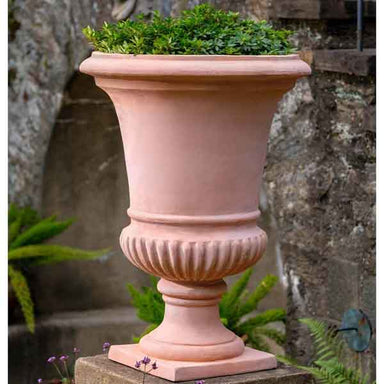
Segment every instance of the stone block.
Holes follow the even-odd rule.
[[[365,76],[374,75],[376,70],[376,49],[366,49],[361,52],[355,49],[334,49],[332,50],[318,50],[314,51],[314,66],[316,70],[333,72],[344,73],[359,76]]]
[[[82,358],[77,361],[75,371],[75,378],[76,384],[136,384],[142,382],[143,378],[143,373],[139,371],[111,361],[104,355],[97,355],[97,356]],[[309,384],[313,382],[310,374],[292,367],[282,366],[276,369],[251,373],[207,379],[205,384],[301,384]],[[167,384],[169,381],[149,375],[145,379],[146,384]],[[184,382],[185,384],[194,382]]]

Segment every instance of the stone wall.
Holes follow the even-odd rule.
[[[267,257],[274,262],[288,293],[287,352],[307,363],[311,357],[308,332],[296,320],[302,316],[318,317],[338,326],[344,311],[349,308],[362,308],[375,323],[375,76],[370,66],[368,72],[343,73],[343,68],[329,63],[325,69],[316,66],[316,50],[353,49],[355,45],[355,22],[350,11],[351,1],[337,1],[337,12],[332,14],[317,0],[295,2],[298,8],[293,14],[286,6],[289,2],[281,0],[258,1],[252,0],[211,0],[214,4],[226,9],[231,8],[256,19],[271,18],[276,25],[296,30],[295,43],[308,52],[307,59],[313,62],[313,76],[298,82],[297,87],[283,98],[273,124],[265,173],[264,227],[272,236]],[[128,203],[121,148],[111,107],[101,96],[73,95],[73,82],[63,98],[64,90],[77,65],[89,50],[79,31],[83,25],[97,23],[110,18],[113,2],[92,0],[46,2],[38,0],[15,0],[11,8],[10,55],[9,80],[10,200],[40,207],[43,195],[43,211],[79,216],[78,222],[62,239],[63,243],[93,248],[111,245],[115,253],[100,262],[71,264],[66,267],[36,271],[33,288],[40,291],[48,284],[62,301],[52,302],[47,293],[38,300],[39,311],[79,309],[89,306],[103,307],[125,305],[124,282],[128,279],[140,282],[143,276],[137,274],[119,252],[116,239],[120,229],[126,221],[125,208]],[[200,2],[195,0],[138,1],[133,12],[156,10],[175,14]],[[374,376],[374,339],[370,351],[357,357],[358,365]],[[375,21],[371,18],[366,20],[365,45],[371,48],[375,47]],[[81,115],[80,103],[88,99],[88,111],[103,115],[104,119],[97,120],[93,115]],[[372,17],[372,1],[367,1],[366,16]],[[258,276],[262,276],[269,267],[259,263]],[[89,90],[89,85],[76,78],[83,91]],[[67,287],[66,276],[71,276],[73,286]],[[48,143],[54,126],[54,133],[47,156]],[[282,288],[276,302],[283,304]],[[56,119],[64,99],[63,108]],[[90,144],[88,151],[81,150]],[[347,60],[357,60],[356,55]]]
[[[301,80],[296,86],[281,102],[272,127],[265,177],[268,200],[278,229],[278,246],[284,263],[284,273],[288,288],[288,335],[287,352],[305,363],[311,359],[310,338],[306,329],[297,320],[303,317],[317,317],[339,327],[343,312],[350,308],[361,308],[370,318],[375,328],[375,286],[375,74],[374,69],[375,51],[371,49],[359,54],[355,49],[355,30],[354,19],[332,20],[319,16],[319,20],[277,19],[276,24],[296,31],[295,43],[309,52],[307,59],[312,62],[313,73],[311,77]],[[362,354],[351,354],[357,366],[375,377],[375,336],[369,350]],[[366,48],[375,47],[375,20],[368,17],[365,21],[364,43]]]
[[[345,310],[352,308],[362,308],[374,322],[375,318],[375,130],[374,82],[372,78],[355,78],[344,75],[315,72],[311,78],[300,81],[292,92],[284,98],[273,125],[267,165],[265,175],[268,196],[278,228],[279,247],[284,261],[284,270],[288,285],[288,352],[304,361],[309,361],[311,355],[309,339],[305,327],[301,327],[297,320],[303,317],[316,317],[338,325]],[[368,354],[360,356],[367,371],[374,370],[373,361]],[[370,352],[374,354],[374,344]]]

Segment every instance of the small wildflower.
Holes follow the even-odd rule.
[[[69,356],[67,355],[61,355],[63,356],[59,356],[61,357],[59,358],[61,362],[66,362],[64,361],[68,360]]]
[[[140,361],[136,361],[135,366],[135,368],[140,368],[141,364],[141,362]]]
[[[155,370],[158,368],[156,360],[152,365],[152,369]]]
[[[41,378],[40,377],[37,381],[38,384],[39,384],[43,383],[43,379]]]
[[[111,344],[109,342],[105,342],[103,345],[103,352],[105,352],[110,348]]]
[[[149,364],[151,361],[151,359],[147,356],[145,356],[141,362],[145,365]]]
[[[76,355],[76,353],[80,353],[80,349],[75,347],[74,347],[73,351]]]
[[[49,363],[54,363],[56,359],[56,357],[54,356],[52,356],[48,358],[47,361]]]
[[[203,384],[206,382],[203,380],[199,380],[194,382],[196,383],[194,384]]]

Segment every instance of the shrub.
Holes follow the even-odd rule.
[[[167,54],[190,55],[286,55],[295,51],[288,39],[291,32],[286,30],[276,30],[265,21],[258,22],[240,17],[238,13],[218,10],[208,4],[201,4],[190,10],[183,11],[180,17],[176,18],[170,17],[162,17],[158,11],[154,12],[152,20],[146,21],[144,15],[139,15],[136,20],[126,20],[115,23],[107,23],[99,30],[95,30],[89,26],[83,29],[84,34],[96,51],[102,52],[128,54]]]

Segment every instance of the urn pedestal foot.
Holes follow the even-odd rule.
[[[275,368],[277,364],[276,358],[271,354],[244,347],[243,341],[231,331],[224,327],[220,319],[218,304],[222,295],[226,290],[226,285],[223,280],[196,283],[176,282],[161,279],[158,284],[158,290],[162,293],[165,304],[165,312],[163,322],[153,331],[141,339],[139,345],[115,345],[111,347],[108,357],[112,360],[132,367],[145,356],[149,356],[153,361],[157,361],[158,369],[151,371],[153,375],[173,381],[180,381],[250,372]]]
[[[221,360],[235,357],[241,355],[244,350],[244,342],[231,331],[224,327],[220,319],[218,304],[222,295],[227,289],[224,280],[202,283],[171,282],[162,278],[158,284],[158,290],[162,293],[165,304],[165,312],[163,321],[158,327],[140,340],[140,349],[144,355],[160,359],[178,361],[198,361],[203,362]]]
[[[240,356],[228,359],[204,362],[184,361],[176,361],[157,359],[158,369],[151,371],[151,375],[163,378],[174,382],[201,379],[212,377],[223,376],[272,369],[277,368],[277,359],[271,354],[246,347]],[[109,359],[124,365],[134,368],[135,362],[143,358],[143,353],[137,343],[130,345],[115,345],[111,347],[108,356]]]

